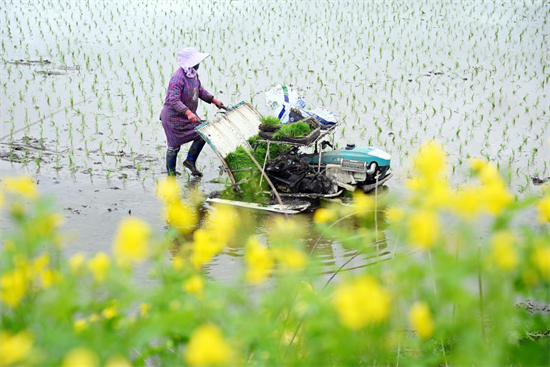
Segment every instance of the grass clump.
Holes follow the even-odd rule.
[[[307,136],[311,132],[311,128],[307,123],[303,122],[297,122],[284,125],[273,135],[273,138],[278,139],[286,137],[293,137],[298,138]]]
[[[279,119],[277,117],[273,116],[267,116],[260,118],[260,121],[264,124],[270,126],[276,126],[281,125],[281,123]]]

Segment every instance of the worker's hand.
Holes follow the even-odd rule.
[[[214,103],[219,110],[223,105],[223,102],[220,101],[214,98],[212,100],[213,105]]]
[[[188,109],[185,113],[187,117],[190,121],[194,123],[198,122],[199,119],[192,111]]]

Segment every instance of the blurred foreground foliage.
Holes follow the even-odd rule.
[[[513,198],[493,165],[478,159],[471,160],[472,183],[452,189],[446,180],[446,156],[441,146],[431,143],[424,145],[415,157],[406,198],[354,194],[352,206],[334,205],[318,209],[313,217],[319,231],[356,250],[359,255],[373,260],[368,267],[345,272],[322,266],[314,250],[306,252],[300,220],[273,217],[266,238],[254,235],[254,223],[227,207],[216,207],[201,219],[196,197],[182,198],[176,180],[161,181],[156,192],[165,205],[164,215],[171,228],[164,238],[152,234],[147,222],[131,217],[122,221],[113,243],[112,254],[76,255],[65,257],[62,252],[65,241],[59,231],[63,217],[51,211],[51,201],[41,197],[30,177],[3,179],[0,206],[15,229],[3,235],[0,284],[1,315],[0,366],[22,365],[103,366],[185,365],[196,366],[247,365],[251,366],[310,365],[549,365],[549,313],[536,309],[537,302],[549,304],[550,256],[550,192],[546,186],[537,197]],[[217,254],[244,246],[243,270],[228,282],[211,281],[204,269]],[[137,268],[148,273],[147,281],[134,279]],[[354,226],[336,225],[342,218],[353,219]],[[523,224],[522,218],[532,215],[538,222]]]

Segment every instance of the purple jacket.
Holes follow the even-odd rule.
[[[199,98],[208,103],[212,102],[213,96],[202,87],[198,76],[194,78],[187,77],[183,69],[179,67],[170,79],[164,106],[161,113],[161,121],[167,137],[167,145],[171,147],[176,147],[196,139],[200,136],[193,129],[201,123],[191,123],[185,114],[186,110],[189,109],[194,113],[196,113]]]

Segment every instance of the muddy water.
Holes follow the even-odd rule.
[[[64,252],[69,256],[76,253],[82,253],[92,258],[97,252],[112,253],[112,244],[118,224],[124,217],[133,216],[146,220],[156,236],[161,236],[167,231],[167,226],[162,217],[162,204],[156,197],[154,189],[134,181],[120,182],[108,182],[102,179],[90,181],[89,177],[77,174],[71,180],[40,175],[34,175],[41,193],[54,199],[54,210],[62,214],[66,221],[61,229],[66,241]],[[293,216],[304,226],[303,241],[305,252],[314,253],[327,277],[344,264],[343,272],[358,269],[374,262],[373,255],[365,256],[316,231],[312,224],[312,213]],[[218,256],[204,268],[206,273],[213,279],[227,283],[240,275],[243,266],[242,259],[244,254],[243,247],[237,244]],[[269,223],[274,214],[237,208],[240,216],[243,220],[256,223],[256,233],[262,241],[268,242]],[[180,183],[184,188],[184,193],[198,186],[204,195],[214,190],[219,189],[224,186],[201,181],[203,180],[181,178]],[[139,282],[148,283],[147,268],[141,266],[135,274]],[[377,246],[380,258],[386,259],[391,252],[384,241]],[[2,223],[2,232],[7,235],[13,225],[6,218]],[[23,169],[17,171],[1,169],[2,176],[20,174]],[[206,214],[211,207],[204,201],[201,211]],[[179,248],[173,247],[165,256],[171,257]],[[387,236],[381,227],[379,234],[381,238]]]
[[[191,45],[213,54],[200,67],[202,85],[229,106],[243,100],[253,102],[262,113],[267,113],[262,92],[281,82],[299,89],[310,106],[332,109],[344,124],[336,137],[341,146],[348,142],[376,146],[391,153],[394,178],[389,183],[390,191],[398,196],[409,173],[406,167],[410,157],[422,142],[434,138],[443,143],[449,154],[449,178],[454,185],[467,181],[467,158],[481,156],[500,166],[512,190],[519,195],[540,190],[532,184],[532,177],[549,177],[549,70],[548,66],[550,3],[542,1],[501,4],[466,2],[358,2],[318,3],[312,8],[308,2],[196,2],[161,1],[154,4],[136,1],[60,2],[3,0],[0,12],[2,30],[0,159],[2,172],[28,173],[40,180],[43,191],[58,197],[60,208],[67,216],[67,229],[79,234],[74,242],[76,250],[93,252],[108,249],[117,223],[129,210],[153,223],[159,233],[164,229],[154,194],[155,180],[163,176],[165,135],[158,120],[170,76],[177,66],[175,56],[180,48]],[[205,175],[199,186],[207,193],[222,186],[206,182],[218,178],[219,163],[210,148],[206,148],[198,163]],[[223,255],[219,260],[220,279],[231,274],[229,270],[240,258]],[[324,245],[336,263],[348,255],[329,241]],[[209,120],[215,117],[215,107],[202,104],[198,115]]]

